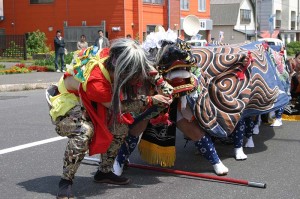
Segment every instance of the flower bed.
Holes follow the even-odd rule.
[[[48,68],[44,66],[31,66],[27,67],[27,68],[32,71],[43,72],[47,72],[48,70]]]
[[[40,72],[47,72],[48,70],[48,68],[44,66],[26,66],[25,64],[19,63],[21,64],[16,64],[16,65],[11,67],[11,68],[6,69],[4,68],[5,69],[0,69],[0,75],[10,74],[25,73],[29,73],[33,71]]]

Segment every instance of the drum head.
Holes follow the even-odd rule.
[[[188,15],[188,16],[184,18],[183,23],[183,29],[186,34],[190,36],[194,36],[199,32],[201,25],[200,27],[200,22],[198,18],[194,15]]]

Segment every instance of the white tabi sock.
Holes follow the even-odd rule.
[[[246,160],[247,159],[247,155],[243,152],[243,147],[239,147],[241,148],[234,148],[235,158],[237,160]]]
[[[253,137],[252,136],[246,139],[246,141],[245,146],[243,147],[253,148],[254,146]]]
[[[221,161],[218,163],[213,165],[214,170],[215,172],[218,176],[227,175],[227,174],[229,171],[229,170]]]

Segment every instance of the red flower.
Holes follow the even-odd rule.
[[[25,64],[21,63],[17,63],[19,64],[14,65],[20,68],[24,68],[25,66]]]

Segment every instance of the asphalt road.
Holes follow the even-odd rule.
[[[245,161],[236,161],[233,157],[233,150],[232,146],[216,143],[216,147],[223,162],[230,170],[227,177],[257,182],[267,183],[267,189],[256,188],[228,183],[218,182],[210,180],[130,168],[123,174],[132,179],[132,184],[124,186],[118,186],[94,183],[92,178],[98,167],[93,163],[88,164],[87,160],[81,165],[75,179],[73,189],[77,198],[135,199],[157,199],[161,198],[186,199],[206,198],[217,199],[284,199],[298,199],[300,194],[300,174],[299,170],[300,160],[300,122],[284,122],[283,127],[274,129],[265,124],[260,127],[261,133],[254,137],[255,148],[244,150],[249,158]],[[17,198],[28,199],[36,198],[41,199],[55,198],[62,169],[62,159],[67,139],[63,139],[26,148],[11,148],[46,140],[58,137],[55,133],[54,127],[51,123],[44,95],[44,90],[34,90],[30,91],[10,92],[0,92],[0,199],[13,199]],[[176,140],[177,156],[175,169],[208,174],[214,176],[213,169],[203,157],[196,155],[194,146],[190,141],[184,149],[185,140],[179,132]],[[131,162],[145,164],[139,157],[137,150],[130,158]]]

